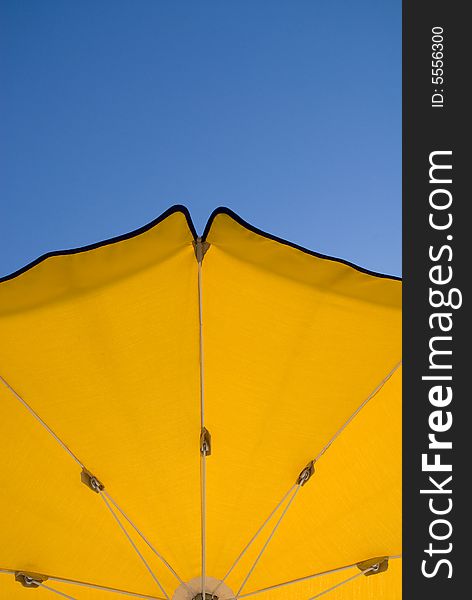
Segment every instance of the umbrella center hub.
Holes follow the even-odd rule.
[[[202,582],[201,577],[197,577],[184,584],[181,584],[175,591],[172,600],[229,600],[230,598],[234,598],[234,593],[225,583],[218,579],[206,575],[205,593],[203,594],[201,590],[201,586]]]

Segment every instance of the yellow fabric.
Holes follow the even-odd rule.
[[[200,575],[200,414],[198,274],[191,229],[179,210],[139,235],[80,253],[51,257],[0,285],[0,374],[105,485],[107,490],[186,581]],[[400,360],[401,282],[364,273],[338,262],[317,257],[253,232],[225,213],[216,215],[206,239],[211,244],[201,265],[205,378],[205,424],[212,436],[212,454],[207,460],[207,575],[220,579],[299,474]],[[163,597],[99,497],[80,481],[80,467],[4,385],[0,385],[1,492],[0,497],[0,569],[30,571]],[[243,592],[380,556],[401,554],[401,375],[399,369],[337,438],[315,466],[315,474],[300,491]],[[387,573],[359,578],[326,596],[335,600],[400,600],[401,560],[392,560]],[[355,568],[261,594],[260,598],[304,600],[359,571]],[[0,598],[53,598],[50,592],[22,588],[11,573],[0,573]],[[236,591],[264,543],[276,516],[230,575],[228,585]],[[131,534],[171,597],[179,583],[128,526]],[[51,582],[51,586],[81,600],[114,597],[111,593]]]

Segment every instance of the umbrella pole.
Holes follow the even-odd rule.
[[[215,587],[211,593],[215,595],[222,583],[224,583],[229,576],[240,561],[249,549],[278,510],[284,503],[288,496],[292,493],[295,488],[296,484],[294,484],[285,494],[268,516],[249,541],[232,564],[219,584]]]

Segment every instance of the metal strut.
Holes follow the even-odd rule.
[[[326,589],[319,593],[314,596],[310,597],[309,600],[315,600],[329,593],[350,582],[362,576],[364,573],[361,572],[342,581],[337,584]]]
[[[152,578],[166,598],[166,600],[170,600],[170,599],[167,593],[157,577],[131,537],[110,504],[105,495],[105,494],[99,491],[100,496],[124,535],[134,550],[149,573]]]
[[[371,399],[375,397],[378,393],[402,365],[402,360],[400,360],[372,391],[335,433],[329,441],[328,441],[315,458],[314,461],[317,462],[321,457],[354,419],[359,413],[368,403]]]
[[[85,468],[85,466],[82,462],[72,451],[66,444],[41,417],[12,386],[8,382],[7,380],[0,375],[0,383],[4,385],[9,392],[10,392],[37,421],[56,441],[69,455],[80,467]]]
[[[39,587],[40,587],[49,591],[57,595],[67,599],[70,600],[78,600],[78,599],[65,593],[55,589],[48,586],[43,583],[39,583]]]
[[[112,587],[76,580],[55,576],[22,571],[17,571],[9,569],[0,569],[0,573],[9,574],[14,575],[16,581],[28,588],[33,588],[40,587],[46,581],[73,585],[105,592],[114,593],[123,596],[138,598],[145,600],[166,600],[161,597]]]
[[[314,463],[316,461],[311,460],[300,473],[296,481],[295,486],[290,489],[295,489],[287,504],[283,510],[279,518],[274,526],[261,550],[257,556],[250,569],[243,581],[235,597],[239,597],[241,593],[271,541],[297,495],[300,490],[309,480],[315,472]]]
[[[285,516],[296,497],[301,488],[301,484],[298,484],[295,489],[287,504],[283,510],[279,518],[273,528],[270,534],[256,558],[253,563],[248,573],[241,584],[236,595],[238,598],[242,591],[255,569],[261,558],[275,534]]]
[[[222,583],[224,583],[237,565],[247,552],[254,542],[259,536],[275,514],[278,510],[284,503],[289,495],[292,493],[296,486],[295,483],[284,495],[275,507],[266,518],[262,524],[258,529],[253,536],[246,545],[232,564],[228,570],[223,578],[214,589],[212,593],[215,594],[220,587]]]
[[[84,468],[81,474],[81,481],[94,492],[100,494],[100,493],[113,505],[153,552],[169,570],[181,584],[185,586],[190,593],[194,592],[181,578],[178,574],[168,562],[156,549],[146,537],[105,489],[104,484],[94,475],[86,469]]]
[[[238,597],[258,563],[288,510],[292,502],[295,498],[300,488],[305,485],[315,472],[314,461],[310,461],[300,473],[295,483],[284,495],[240,553],[218,585],[214,589],[212,593],[215,594],[221,585],[228,577],[249,549],[278,510],[283,504],[289,495],[293,493],[287,505],[283,511],[281,516],[272,530],[267,540],[238,591]]]
[[[369,576],[386,571],[388,567],[388,561],[401,558],[401,554],[396,556],[378,557],[332,569],[283,582],[259,589],[243,594],[239,594],[226,600],[241,600],[288,586],[307,581],[324,576],[351,569],[355,567],[359,568],[361,572],[345,580],[309,599],[314,600],[350,581],[362,575]]]
[[[117,503],[109,493],[104,488],[102,491],[103,494],[119,512],[122,516],[141,538],[155,555],[156,555],[172,574],[179,582],[179,583],[185,587],[190,594],[193,594],[194,592],[187,583],[183,581],[179,575],[166,559],[161,555],[150,541],[131,519]]]
[[[112,506],[111,502],[116,506],[106,493],[104,484],[100,482],[101,481],[84,467],[81,474],[81,481],[101,497],[117,524],[149,573],[167,600],[171,600],[161,583],[140,551],[115,512]],[[125,516],[119,508],[118,509],[123,516]],[[129,519],[125,517],[129,523]]]

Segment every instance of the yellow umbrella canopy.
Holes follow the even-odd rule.
[[[50,254],[0,282],[0,437],[2,441],[0,511],[0,598],[59,598],[94,599],[119,597],[158,598],[177,600],[246,598],[307,600],[326,595],[333,600],[395,600],[401,597],[401,282],[298,247],[253,228],[227,209],[218,209],[212,215],[202,238],[197,237],[186,208],[175,206],[151,224],[131,234],[82,249]]]

